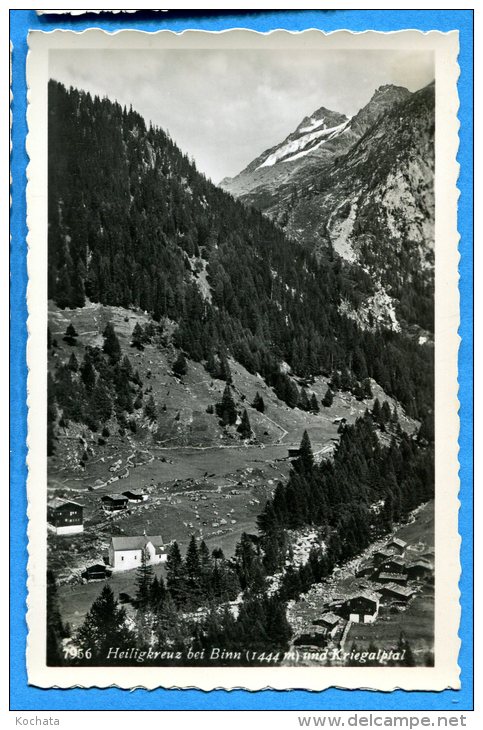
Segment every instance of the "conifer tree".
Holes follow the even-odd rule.
[[[47,627],[46,638],[47,636],[47,666],[58,666],[63,664],[63,657],[61,649],[61,641],[66,635],[66,631],[61,618],[56,581],[52,570],[47,570],[47,591],[46,595],[47,599],[46,611]]]
[[[143,350],[144,348],[145,334],[139,322],[136,322],[135,326],[132,333],[131,340],[131,346],[136,348],[139,350]]]
[[[263,398],[259,393],[257,390],[253,403],[252,404],[252,405],[256,410],[262,413],[265,411],[265,406]]]
[[[176,604],[179,606],[186,597],[186,573],[178,543],[175,540],[169,549],[166,566],[167,588]]]
[[[77,372],[79,369],[78,361],[74,352],[72,352],[69,359],[67,366],[71,372]]]
[[[232,383],[232,376],[227,357],[225,353],[220,354],[220,366],[219,377],[227,383],[230,384]]]
[[[192,534],[188,547],[185,561],[185,565],[187,584],[187,596],[189,601],[192,606],[198,605],[201,597],[201,582],[202,574],[198,548],[195,536]]]
[[[103,333],[104,341],[103,347],[103,351],[107,354],[111,361],[111,362],[115,363],[119,361],[121,356],[121,347],[113,326],[112,323],[109,322],[106,326]]]
[[[216,405],[217,415],[221,418],[223,425],[232,425],[236,423],[237,417],[237,413],[235,403],[231,391],[230,385],[227,382],[223,393],[221,402]]]
[[[309,408],[309,401],[307,391],[305,387],[303,387],[300,392],[299,400],[298,403],[298,407],[303,410],[308,412]]]
[[[318,413],[320,409],[319,410],[319,405],[315,393],[312,393],[312,395],[310,401],[310,409],[312,413]]]
[[[322,405],[326,408],[327,408],[331,407],[334,399],[334,395],[331,389],[329,387],[326,392],[322,401]]]
[[[136,571],[136,600],[138,609],[145,612],[150,604],[152,593],[152,585],[154,577],[154,572],[152,567],[148,561],[148,555],[146,549],[142,549],[141,562]]]
[[[188,367],[186,359],[184,354],[181,350],[173,365],[173,371],[177,377],[181,378],[188,373]]]
[[[144,413],[147,419],[151,422],[155,422],[157,418],[157,408],[152,394],[151,393],[144,408]]]
[[[294,467],[296,471],[305,474],[309,474],[312,472],[314,465],[314,459],[310,439],[306,430],[305,430],[302,437],[299,450],[299,454],[297,458],[294,462]]]
[[[78,333],[72,323],[69,323],[66,329],[63,339],[68,344],[72,346],[76,344],[77,342]]]
[[[123,647],[129,639],[129,633],[125,625],[126,617],[124,609],[119,607],[110,586],[106,584],[98,597],[94,602],[78,632],[77,638],[80,646],[86,652],[89,648],[92,652],[92,659],[87,663],[98,664],[106,661],[110,647]]]
[[[248,410],[244,409],[242,414],[241,421],[237,429],[243,439],[247,439],[251,437],[252,431],[247,411]]]
[[[81,378],[88,392],[92,390],[96,383],[96,374],[90,359],[89,359],[84,356],[84,359],[80,368]]]

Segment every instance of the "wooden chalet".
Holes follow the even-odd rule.
[[[110,573],[104,563],[87,566],[82,574],[82,578],[88,581],[99,580],[104,580]]]
[[[141,503],[148,500],[148,495],[143,492],[139,490],[127,490],[123,492],[123,496],[127,497],[128,501],[132,503]]]
[[[125,495],[119,494],[110,494],[102,497],[101,500],[103,504],[104,509],[109,512],[113,512],[122,510],[126,509],[128,503],[128,499]]]
[[[346,600],[343,605],[342,609],[349,621],[360,623],[373,623],[376,619],[378,615],[380,600],[379,594],[368,590],[363,590]]]
[[[47,509],[47,516],[48,528],[57,535],[70,535],[83,532],[83,506],[74,501],[56,497],[48,502]]]
[[[392,582],[380,587],[379,591],[382,597],[392,602],[407,603],[413,596],[416,592],[414,588],[407,586],[402,586]]]
[[[326,630],[326,635],[333,638],[336,633],[341,620],[341,617],[332,612],[326,612],[318,619],[313,622],[316,625]]]
[[[408,576],[406,573],[388,572],[380,572],[377,578],[377,581],[384,584],[393,583],[400,585],[405,585],[408,580]]]
[[[386,548],[394,553],[400,555],[404,554],[407,547],[407,543],[405,541],[398,538],[393,538],[386,544]]]
[[[434,567],[429,561],[422,559],[410,563],[407,567],[407,571],[409,579],[414,580],[423,580],[430,577],[434,574]]]

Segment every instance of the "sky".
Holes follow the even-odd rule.
[[[254,50],[170,50],[50,50],[49,63],[50,77],[64,83],[132,107],[147,120],[167,130],[181,149],[195,160],[197,167],[216,183],[226,176],[234,176],[262,152],[280,142],[306,117],[322,106],[352,116],[368,102],[376,89],[383,84],[397,84],[416,92],[434,79],[433,55],[429,52],[386,51]]]

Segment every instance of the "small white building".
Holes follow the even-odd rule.
[[[142,564],[143,551],[148,565],[155,565],[160,564],[166,561],[168,553],[161,536],[160,535],[154,536],[144,535],[130,537],[120,536],[111,538],[111,543],[109,547],[109,563],[113,571],[122,571],[134,569],[138,567]]]

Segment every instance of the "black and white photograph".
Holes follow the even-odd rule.
[[[443,429],[434,428],[438,410],[435,273],[438,251],[437,136],[438,52],[420,36],[421,43],[314,43],[248,33],[254,44],[230,42],[225,32],[204,43],[130,46],[82,42],[48,48],[44,88],[45,301],[35,299],[48,332],[43,333],[45,368],[45,478],[30,487],[46,493],[38,504],[45,548],[43,654],[38,661],[61,672],[69,669],[180,668],[249,672],[264,669],[276,680],[277,673],[300,669],[323,672],[326,687],[336,672],[358,670],[354,686],[366,686],[363,674],[377,668],[392,689],[401,670],[434,671],[438,666],[435,632],[439,590],[457,590],[436,568],[449,562],[436,539],[438,508],[453,507],[457,486],[447,499],[444,470],[435,468],[435,448],[447,448]],[[447,523],[448,544],[455,539],[453,517]]]

